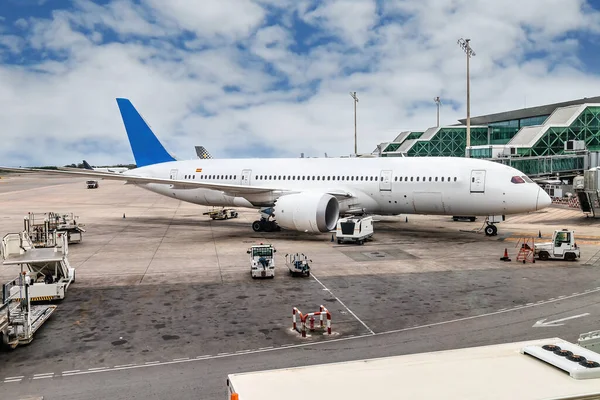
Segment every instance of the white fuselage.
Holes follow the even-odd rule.
[[[102,172],[119,173],[122,173],[129,170],[129,168],[123,167],[93,167],[94,172],[95,171]]]
[[[176,161],[152,165],[123,172],[127,175],[172,179],[277,189],[277,194],[266,192],[245,195],[238,197],[229,196],[218,190],[204,189],[181,189],[165,184],[139,184],[144,188],[160,194],[195,204],[217,206],[271,207],[278,197],[287,193],[308,192],[334,193],[347,192],[353,196],[340,201],[340,212],[357,209],[376,214],[503,215],[533,211],[550,205],[550,198],[539,186],[528,179],[523,183],[511,183],[512,176],[523,177],[523,173],[511,167],[489,161],[461,158],[403,157],[399,158],[369,158],[219,159]]]

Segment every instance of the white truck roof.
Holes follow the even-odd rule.
[[[590,379],[575,379],[563,371],[534,357],[519,353],[526,346],[540,346],[563,341],[557,337],[543,340],[520,342],[464,349],[320,365],[236,374],[229,375],[230,386],[238,395],[240,400],[304,400],[308,397],[331,398],[350,400],[402,398],[407,399],[518,399],[522,400],[571,398],[584,395],[600,394],[600,378]]]

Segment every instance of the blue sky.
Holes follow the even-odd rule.
[[[68,164],[85,158],[94,164],[127,163],[133,160],[114,98],[127,97],[132,101],[170,151],[182,159],[194,158],[194,145],[203,145],[216,157],[264,157],[346,155],[353,151],[353,102],[348,92],[358,91],[359,152],[371,152],[379,142],[390,141],[402,130],[423,130],[435,124],[435,96],[442,98],[441,123],[452,124],[465,115],[465,57],[456,40],[468,36],[477,54],[472,60],[472,115],[522,108],[526,97],[528,106],[600,95],[600,1],[508,0],[499,3],[482,0],[455,0],[447,3],[436,0],[205,0],[201,2],[186,0],[4,0],[0,9],[0,109],[1,129],[0,165]]]

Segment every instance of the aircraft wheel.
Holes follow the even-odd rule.
[[[264,221],[263,224],[263,230],[266,232],[272,232],[274,229],[274,225],[272,222],[268,221]]]
[[[263,226],[260,221],[254,221],[252,224],[252,228],[255,232],[259,232],[263,230]]]
[[[497,235],[497,227],[494,225],[488,225],[487,227],[486,225],[485,232],[486,236],[493,236]]]

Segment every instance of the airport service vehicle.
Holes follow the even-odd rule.
[[[32,242],[34,247],[54,247],[58,242],[58,236],[65,234],[69,244],[80,243],[83,239],[83,234],[85,231],[82,224],[77,221],[79,217],[74,215],[73,213],[63,214],[52,212],[46,213],[29,213],[24,218],[24,230],[28,235]]]
[[[99,187],[99,184],[97,180],[88,180],[86,183],[88,189],[95,189]]]
[[[213,210],[203,213],[203,215],[207,215],[213,220],[224,220],[232,218],[237,218],[238,214],[236,210],[235,209],[227,208],[222,208],[224,209],[219,209]]]
[[[580,258],[580,250],[575,241],[574,230],[562,229],[564,230],[556,230],[553,235],[552,242],[542,243],[534,243],[534,253],[540,260],[557,259],[570,261],[574,261],[578,258]]]
[[[251,278],[274,278],[275,272],[275,255],[276,249],[270,244],[252,245],[246,253],[250,254],[251,262]]]
[[[354,217],[340,218],[337,223],[336,236],[338,244],[341,244],[347,242],[351,242],[363,245],[365,241],[373,236],[373,218],[369,216],[367,217]]]
[[[474,222],[477,218],[474,216],[453,216],[453,221],[465,220],[469,220],[470,222]]]
[[[286,254],[285,258],[286,260],[286,264],[292,276],[299,275],[310,276],[310,267],[309,262],[313,262],[303,253],[295,253],[293,254]]]
[[[238,159],[208,159],[176,160],[163,146],[129,100],[120,97],[117,101],[136,163],[137,168],[119,174],[78,169],[45,170],[41,169],[0,167],[8,171],[33,171],[48,174],[69,174],[83,177],[120,180],[171,198],[202,205],[228,207],[245,207],[271,211],[251,224],[255,231],[277,231],[276,227],[308,233],[334,232],[340,215],[378,214],[383,215],[415,214],[485,216],[515,214],[539,210],[551,205],[551,199],[539,186],[521,172],[511,167],[490,161],[468,158],[444,157],[303,158],[287,159],[268,158]],[[495,223],[487,221],[491,229],[485,229],[486,234],[497,234]]]
[[[228,400],[303,400],[310,397],[351,400],[378,399],[428,399],[467,400],[494,399],[498,400],[581,399],[597,399],[600,394],[600,355],[586,347],[553,337],[547,339],[526,341],[415,354],[260,371],[228,374],[226,382]],[[299,385],[298,382],[319,384]]]
[[[68,243],[66,235],[61,235],[55,246],[51,248],[35,248],[26,232],[10,233],[3,237],[1,247],[3,265],[19,265],[25,282],[29,287],[29,294],[32,302],[57,300],[65,298],[68,288],[75,280],[75,269],[71,267],[67,259],[68,251]]]
[[[35,332],[44,324],[57,308],[57,305],[45,304],[31,305],[31,287],[21,273],[17,278],[10,281],[2,285],[2,303],[0,303],[0,345],[4,348],[13,349],[20,344],[27,344],[33,341]]]

